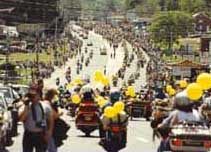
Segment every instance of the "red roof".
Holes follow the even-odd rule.
[[[183,67],[198,68],[203,68],[209,66],[205,64],[196,63],[189,60],[185,60],[177,63],[173,63],[169,64],[171,66],[176,67],[174,66]]]

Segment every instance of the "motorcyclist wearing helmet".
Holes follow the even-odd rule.
[[[84,85],[84,87],[83,85],[80,91],[80,95],[81,95],[82,102],[85,101],[93,101],[94,103],[94,95],[95,97],[94,91],[90,83],[90,79],[89,76],[87,76],[83,79]]]
[[[113,104],[118,101],[120,100],[121,94],[120,88],[117,86],[117,81],[114,81],[113,83],[113,87],[111,87],[110,92],[110,102]]]
[[[186,90],[183,91],[178,93],[177,93],[174,100],[174,106],[175,110],[169,114],[169,116],[165,119],[163,120],[162,124],[158,125],[158,128],[161,135],[163,139],[160,144],[158,151],[159,152],[163,151],[162,149],[164,146],[166,151],[170,150],[170,146],[168,141],[169,127],[179,124],[180,122],[187,121],[200,121],[200,117],[198,111],[193,108],[193,104],[194,105],[188,98]]]
[[[160,99],[165,99],[167,97],[165,93],[164,92],[162,87],[158,87],[156,96],[155,97],[155,98]]]
[[[186,90],[183,91],[178,93],[175,98],[174,101],[174,106],[175,110],[172,112],[170,114],[162,123],[163,124],[159,126],[172,126],[177,124],[182,121],[200,121],[200,117],[198,111],[194,109],[193,108],[194,104],[190,101],[187,95]]]
[[[100,137],[101,139],[99,143],[101,145],[103,145],[106,139],[106,131],[108,131],[112,125],[115,125],[125,128],[128,126],[128,114],[127,116],[126,111],[125,113],[124,111],[120,113],[115,116],[116,117],[111,118],[107,118],[107,117],[103,115],[101,119],[102,127],[104,128],[101,128],[100,133]],[[123,141],[122,142],[126,144],[127,140],[126,138],[127,136],[127,132],[126,129],[123,135],[125,137],[122,137]]]

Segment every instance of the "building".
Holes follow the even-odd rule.
[[[172,69],[172,75],[178,80],[180,80],[186,78],[195,79],[198,74],[205,71],[205,72],[209,72],[209,65],[205,64],[196,63],[192,61],[188,60],[183,60],[185,61],[180,61],[182,62],[168,64]]]
[[[209,16],[202,12],[198,12],[200,13],[197,13],[193,15],[194,23],[194,27],[196,32],[200,33],[204,33],[211,32],[211,18]]]

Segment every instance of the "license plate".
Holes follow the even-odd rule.
[[[198,146],[202,146],[202,143],[197,141],[186,141],[185,144],[187,146],[195,146],[193,147]]]
[[[133,112],[140,113],[143,111],[140,109],[134,109]]]
[[[91,117],[87,116],[85,118],[86,121],[90,121],[91,119]]]

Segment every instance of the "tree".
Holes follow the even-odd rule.
[[[179,9],[179,5],[178,1],[180,0],[166,0],[166,6],[168,11],[175,11]]]
[[[193,31],[193,20],[191,14],[179,11],[171,11],[167,12],[161,13],[153,17],[153,20],[151,26],[150,24],[149,32],[150,30],[152,40],[157,44],[160,44],[166,46],[170,50],[172,46],[176,41],[179,37],[185,37],[187,36],[189,32]]]
[[[185,11],[191,13],[195,13],[200,11],[204,11],[206,7],[206,3],[205,0],[179,0],[179,7],[181,11]]]
[[[147,0],[143,2],[136,6],[137,13],[142,16],[144,15],[144,16],[148,15],[146,16],[150,15],[150,16],[156,13],[156,12],[160,11],[159,0]]]

